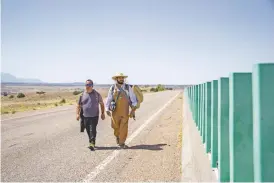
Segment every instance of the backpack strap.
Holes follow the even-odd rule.
[[[125,92],[128,99],[131,104],[131,102],[130,98],[129,94],[128,94],[122,89],[124,88],[119,89]],[[111,86],[111,88],[112,96],[113,96],[115,85],[115,84]],[[129,93],[129,87],[131,87],[127,84],[125,84],[125,88],[128,92]],[[122,91],[118,92],[117,99],[116,97],[115,103],[117,101],[119,96],[121,92]]]
[[[129,85],[127,84],[125,84],[125,88],[129,93]]]

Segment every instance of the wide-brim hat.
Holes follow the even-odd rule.
[[[117,77],[121,77],[125,78],[129,77],[127,76],[122,73],[117,73],[113,76],[112,75],[112,79],[115,80],[116,80]]]

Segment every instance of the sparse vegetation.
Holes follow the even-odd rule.
[[[35,86],[33,88],[34,91],[30,91],[28,86],[28,91],[25,91],[21,86],[17,86],[19,87],[15,89],[21,90],[20,92],[24,94],[25,97],[19,98],[17,98],[17,93],[16,95],[9,93],[8,97],[6,97],[2,96],[1,101],[1,114],[12,114],[12,111],[16,111],[16,113],[25,111],[29,111],[40,110],[50,108],[54,108],[59,106],[72,105],[78,102],[79,96],[77,95],[72,95],[73,91],[83,91],[80,89],[75,89],[77,88],[69,89],[61,89],[60,91],[60,87],[55,87],[57,88],[52,87],[50,88],[48,87],[41,89]],[[102,88],[98,88],[97,90],[102,96],[104,98],[106,97],[108,90],[109,89]],[[37,91],[41,91],[46,92],[43,94],[38,94],[36,89],[40,89]],[[15,88],[16,87],[12,88],[14,90]],[[21,94],[18,96],[21,97]]]
[[[77,103],[79,99],[79,95],[84,91],[80,88],[66,89],[60,89],[60,87],[54,88],[47,88],[49,87],[43,88],[33,87],[33,91],[27,91],[22,88],[18,86],[20,93],[15,94],[8,92],[7,97],[2,96],[1,101],[1,114],[14,114],[20,112],[27,111],[31,111],[44,109],[58,107],[58,106],[73,105]],[[97,90],[102,96],[104,98],[107,96],[108,90],[110,88],[98,88]],[[148,84],[147,86],[141,88],[143,92],[150,92],[151,88]],[[155,92],[157,87],[155,87],[152,91]]]
[[[163,91],[167,89],[163,86],[164,85],[159,84],[155,87],[157,88],[151,88],[150,91],[153,92]]]
[[[37,92],[36,93],[36,94],[41,95],[47,93],[43,91],[39,91]]]
[[[66,100],[63,98],[60,102],[60,104],[62,104],[66,103]]]
[[[150,91],[153,92],[158,92],[157,88],[151,88]]]
[[[73,95],[78,95],[83,92],[81,91],[77,91],[77,90],[73,92]]]
[[[158,84],[156,88],[157,88],[157,91],[164,91],[165,89],[166,88],[162,85],[160,84]]]
[[[25,94],[23,93],[18,93],[17,96],[17,98],[24,98],[25,96]]]

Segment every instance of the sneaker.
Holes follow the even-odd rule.
[[[118,144],[119,148],[123,149],[127,149],[129,147],[127,145],[123,144],[119,144],[119,146]]]
[[[94,143],[90,143],[89,146],[90,150],[94,150],[95,146],[95,144]]]

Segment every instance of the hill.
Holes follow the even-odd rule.
[[[1,72],[1,83],[42,83],[44,82],[38,79],[30,78],[18,78],[15,76],[8,73],[5,73]]]

